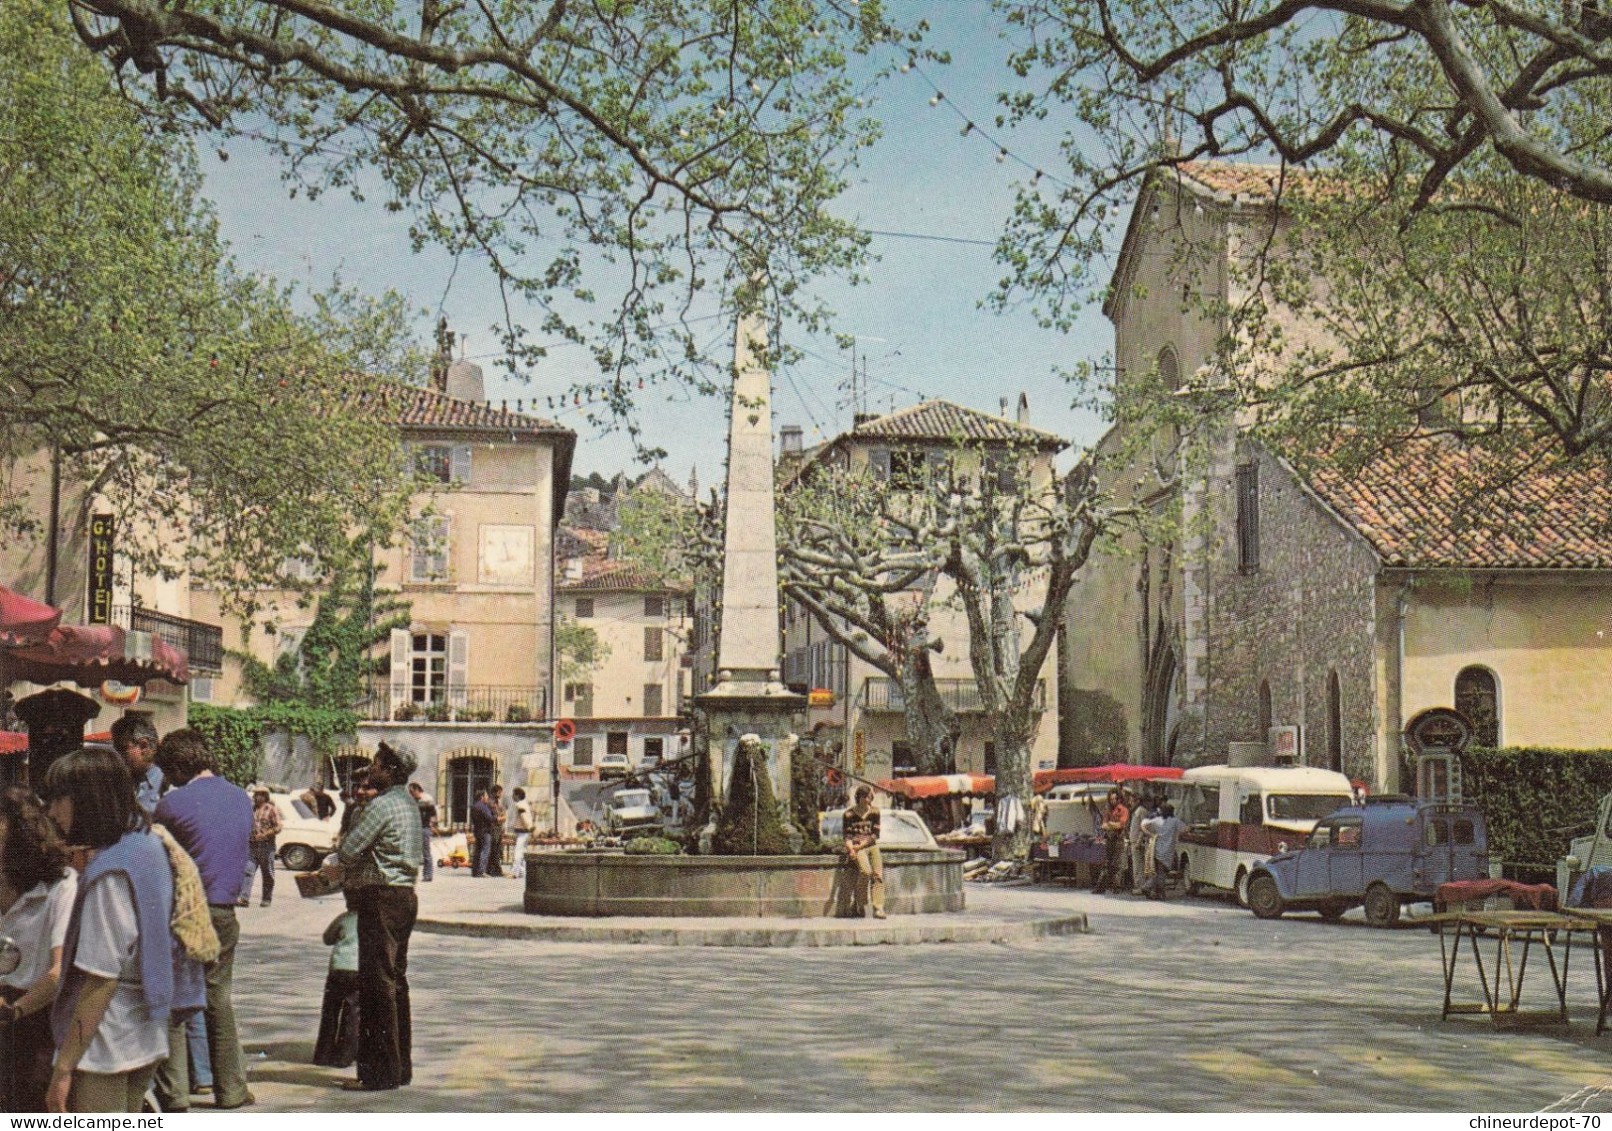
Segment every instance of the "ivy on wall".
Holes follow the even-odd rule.
[[[188,724],[203,734],[217,761],[221,776],[243,787],[256,781],[261,770],[264,735],[279,730],[305,737],[320,755],[331,755],[340,743],[357,733],[358,716],[352,711],[283,704],[268,704],[240,709],[192,703],[188,715]]]
[[[1466,750],[1462,758],[1464,795],[1484,813],[1488,831],[1491,858],[1532,874],[1534,869],[1550,869],[1549,881],[1554,882],[1554,862],[1567,852],[1569,840],[1592,829],[1600,799],[1612,789],[1612,750],[1577,750],[1529,747],[1473,748]]]

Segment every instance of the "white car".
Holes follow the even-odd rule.
[[[618,789],[610,797],[606,814],[608,824],[612,832],[622,836],[631,836],[660,831],[663,823],[659,807],[654,802],[649,789]]]
[[[625,754],[617,753],[605,753],[599,759],[596,767],[600,780],[625,777],[631,772],[631,766],[629,760]]]
[[[317,870],[325,857],[338,846],[343,806],[339,797],[334,794],[329,795],[335,806],[334,814],[322,820],[316,817],[313,809],[300,792],[295,794],[270,790],[270,797],[281,819],[282,827],[277,842],[277,855],[287,869],[294,872],[305,872]]]
[[[879,846],[883,848],[923,848],[936,849],[940,847],[919,814],[911,810],[891,809],[879,809],[880,819]],[[843,840],[843,809],[819,813],[819,837],[824,840]]]

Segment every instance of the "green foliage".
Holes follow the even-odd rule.
[[[658,491],[645,490],[627,495],[618,509],[618,525],[611,538],[611,556],[633,563],[670,583],[687,584],[698,576],[716,576],[721,534],[713,526],[707,513]]]
[[[726,800],[721,809],[712,843],[713,855],[782,855],[791,853],[792,849],[781,809],[775,797],[768,770],[765,749],[741,741],[736,750]]]
[[[355,734],[359,718],[350,711],[323,709],[285,704],[271,704],[241,709],[191,703],[186,722],[203,734],[218,763],[220,775],[243,787],[256,781],[261,768],[264,735],[279,730],[306,737],[319,755],[333,754],[337,746]]]
[[[220,239],[192,147],[179,134],[149,129],[104,68],[85,53],[63,6],[48,0],[9,0],[0,7],[0,356],[0,458],[26,457],[58,445],[66,485],[92,485],[105,509],[119,514],[118,557],[140,575],[206,582],[237,607],[250,605],[259,587],[284,587],[277,573],[287,556],[322,557],[344,542],[350,529],[396,530],[407,512],[408,485],[398,473],[399,446],[390,423],[346,411],[374,382],[354,374],[406,375],[413,364],[404,305],[395,297],[374,301],[342,288],[299,298],[273,280],[239,272]],[[43,500],[12,496],[0,518],[0,534],[29,533]]]
[[[368,696],[370,677],[387,672],[390,657],[377,651],[396,629],[405,629],[410,625],[409,604],[389,591],[377,589],[371,539],[358,539],[340,556],[330,561],[326,587],[317,600],[315,615],[295,651],[284,652],[271,667],[250,654],[237,653],[246,692],[261,702],[289,704],[324,710],[351,710]]]
[[[1612,787],[1612,750],[1580,750],[1511,747],[1499,749],[1468,748],[1462,759],[1464,794],[1485,813],[1492,860],[1549,868],[1565,853],[1570,839],[1592,828],[1600,800]]]
[[[681,844],[675,840],[658,836],[640,836],[627,841],[624,848],[625,853],[631,855],[679,855],[683,852]]]
[[[838,3],[797,0],[715,5],[684,0],[539,4],[519,0],[421,6],[413,0],[375,0],[340,6],[340,17],[287,0],[210,5],[204,18],[161,4],[131,10],[92,0],[80,7],[107,36],[99,48],[123,66],[122,44],[137,42],[141,76],[160,67],[160,85],[123,70],[132,95],[169,119],[225,125],[236,114],[276,137],[294,193],[340,189],[410,217],[413,240],[476,253],[488,262],[509,308],[541,311],[541,321],[503,326],[512,373],[534,369],[554,340],[588,344],[601,378],[587,389],[590,418],[628,415],[635,399],[624,375],[640,364],[703,389],[716,389],[727,365],[710,360],[687,316],[721,303],[727,311],[760,302],[817,330],[827,317],[805,283],[824,273],[854,273],[865,260],[868,236],[831,204],[849,184],[857,155],[879,132],[863,108],[870,69],[893,69],[908,37],[886,24],[881,3],[862,3],[848,20]]]
[[[556,625],[555,645],[559,663],[559,680],[563,683],[583,680],[606,662],[611,654],[611,646],[602,640],[595,629],[569,618],[561,618]],[[512,718],[508,721],[524,721]]]

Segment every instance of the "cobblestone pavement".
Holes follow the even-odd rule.
[[[327,955],[317,936],[340,903],[286,899],[272,909],[245,910],[235,996],[259,1110],[1323,1110],[1520,1111],[1564,1104],[1582,1110],[1612,1110],[1611,1036],[1594,1038],[1595,982],[1587,950],[1575,951],[1569,981],[1572,1026],[1504,1033],[1475,1020],[1439,1021],[1442,986],[1438,941],[1423,928],[1371,931],[1353,915],[1335,926],[1305,915],[1267,924],[1221,901],[1192,899],[1165,904],[1044,888],[981,891],[969,886],[971,904],[1088,912],[1092,934],[1008,944],[957,944],[788,950],[545,943],[415,935],[411,951],[416,1067],[413,1087],[376,1095],[341,1093],[342,1073],[310,1066]],[[489,908],[517,903],[517,883],[449,874],[422,890],[425,909]],[[1529,973],[1530,1000],[1550,989],[1542,967]]]

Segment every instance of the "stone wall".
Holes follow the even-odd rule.
[[[1272,726],[1300,725],[1304,763],[1328,769],[1328,678],[1336,672],[1340,693],[1342,772],[1374,781],[1377,712],[1375,675],[1376,557],[1360,536],[1340,523],[1300,482],[1291,470],[1262,450],[1246,442],[1238,446],[1236,464],[1258,463],[1259,561],[1257,570],[1242,573],[1238,568],[1235,468],[1217,499],[1217,544],[1209,547],[1209,609],[1211,650],[1206,663],[1207,691],[1203,760],[1224,762],[1230,741],[1265,741],[1260,729],[1260,683],[1269,683]]]

